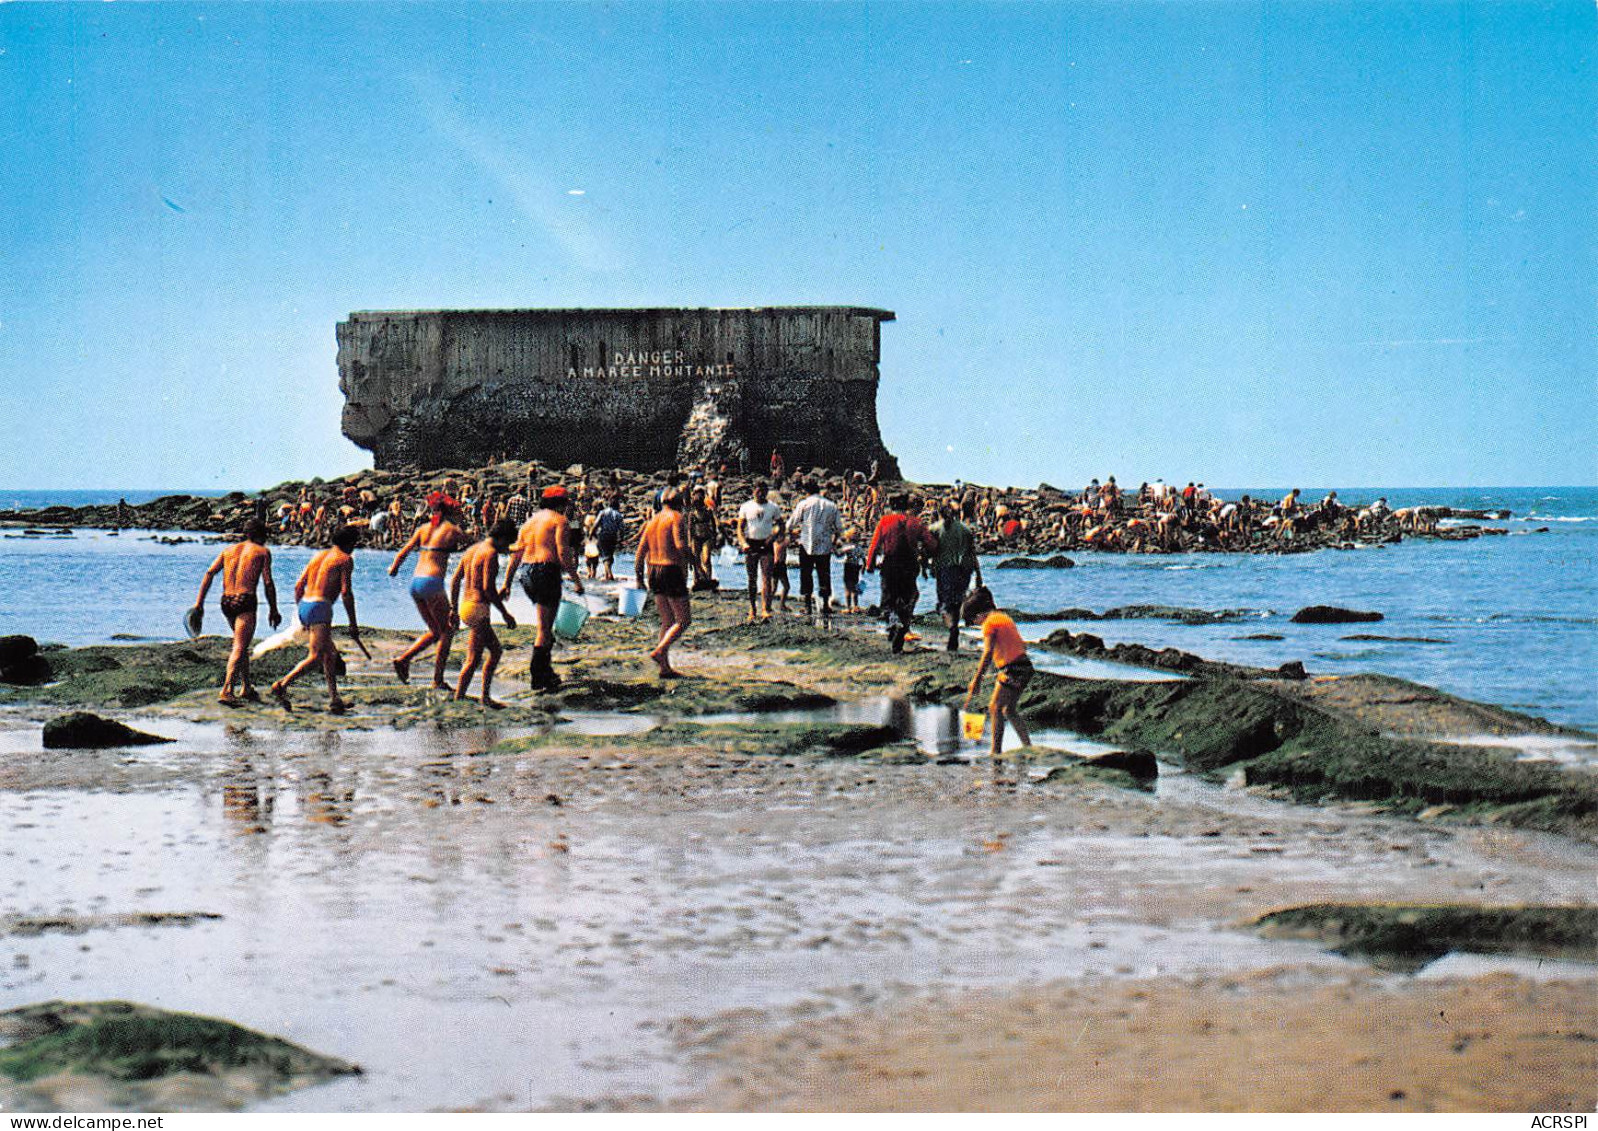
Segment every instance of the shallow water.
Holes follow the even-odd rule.
[[[633,751],[483,753],[512,730],[291,733],[171,725],[165,718],[145,725],[181,737],[172,747],[90,754],[42,752],[12,731],[0,745],[0,897],[7,912],[57,915],[161,910],[218,912],[221,921],[0,939],[0,1008],[52,998],[124,998],[225,1017],[363,1064],[368,1074],[275,1101],[269,1109],[338,1110],[559,1104],[562,1097],[668,1093],[694,1085],[692,1065],[673,1052],[670,1021],[735,1008],[851,1008],[915,987],[1002,984],[1080,975],[1143,976],[1346,963],[1305,943],[1260,940],[1233,924],[1281,904],[1340,898],[1590,902],[1598,852],[1509,830],[1447,830],[1284,804],[1173,773],[1153,796],[1115,790],[993,787],[982,762],[892,767],[839,759],[715,758],[705,762]]]
[[[1395,505],[1422,503],[1486,509],[1511,508],[1519,518],[1490,523],[1512,533],[1465,543],[1408,542],[1398,546],[1286,556],[1192,554],[1175,556],[1074,553],[1075,570],[994,570],[998,558],[984,559],[985,577],[1003,605],[1040,613],[1078,606],[1098,611],[1134,603],[1252,611],[1246,618],[1215,625],[1189,625],[1153,620],[1042,622],[1022,625],[1030,640],[1061,627],[1155,647],[1172,646],[1210,658],[1272,668],[1297,659],[1315,673],[1378,671],[1571,725],[1598,730],[1598,701],[1591,678],[1598,665],[1598,495],[1594,488],[1339,490],[1340,497],[1357,502],[1385,493]],[[117,633],[173,640],[205,568],[219,550],[213,545],[157,546],[146,532],[83,531],[68,539],[0,539],[0,634],[20,632],[72,644],[102,642]],[[388,578],[389,552],[360,550],[355,585],[363,623],[410,629],[420,625],[403,577]],[[1312,603],[1383,611],[1383,622],[1351,625],[1292,625],[1291,614]],[[287,595],[311,551],[294,547],[275,547],[279,588]],[[1352,635],[1426,638],[1444,643],[1343,640]],[[743,570],[736,565],[717,571],[731,587],[740,584]],[[864,604],[876,601],[875,577],[867,574]],[[517,591],[510,606],[521,617],[531,612]],[[632,576],[630,557],[615,566],[618,578]],[[1284,636],[1282,642],[1240,639],[1262,633]],[[222,623],[213,603],[207,618],[210,632]],[[930,607],[931,583],[922,583],[922,611]]]

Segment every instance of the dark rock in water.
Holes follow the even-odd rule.
[[[1145,750],[1138,749],[1126,751],[1115,751],[1085,759],[1088,765],[1106,769],[1120,770],[1141,781],[1158,778],[1157,762],[1153,754]]]
[[[34,638],[24,635],[0,636],[0,668],[3,668],[34,655],[39,651],[38,644]]]
[[[1277,669],[1279,674],[1284,678],[1298,680],[1308,679],[1307,673],[1302,662],[1297,660],[1284,663]]]
[[[998,563],[994,568],[1001,569],[1060,569],[1073,568],[1076,562],[1064,555],[1055,555],[1045,559],[1039,559],[1027,557],[1018,557],[1006,559]]]
[[[54,673],[51,665],[44,655],[33,654],[0,667],[0,683],[25,686],[37,686],[49,682],[53,679]]]
[[[74,712],[49,720],[43,728],[43,744],[46,749],[87,749],[167,743],[175,740],[134,730],[121,723],[86,712]]]
[[[0,1077],[17,1083],[25,1105],[53,1107],[47,1080],[63,1077],[94,1081],[109,1088],[119,1110],[140,1109],[153,1102],[170,1111],[170,1098],[140,1093],[148,1083],[170,1077],[187,1077],[206,1090],[195,1104],[205,1110],[237,1109],[253,1101],[362,1071],[360,1067],[221,1020],[118,1001],[75,1003],[52,1001],[0,1012]]]
[[[1385,616],[1381,612],[1351,610],[1333,606],[1316,605],[1301,609],[1290,619],[1293,624],[1329,624],[1374,622],[1383,620]]]
[[[1342,641],[1386,642],[1405,643],[1438,644],[1447,644],[1451,641],[1438,638],[1402,636],[1389,636],[1377,634],[1359,633],[1340,637]]]
[[[1245,641],[1264,641],[1279,642],[1285,639],[1282,635],[1269,633],[1257,633],[1234,638],[1235,639]]]

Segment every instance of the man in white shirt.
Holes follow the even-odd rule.
[[[830,626],[831,594],[830,556],[842,535],[841,514],[836,504],[822,495],[816,479],[805,479],[801,486],[804,496],[794,509],[789,521],[789,529],[798,541],[800,549],[800,589],[807,617],[814,611],[812,596],[812,573],[815,577],[823,623]]]
[[[754,486],[754,497],[742,504],[738,512],[736,524],[737,540],[745,555],[751,621],[758,619],[769,620],[771,616],[772,578],[771,539],[782,519],[781,507],[769,500],[769,488],[764,480],[757,480]],[[762,600],[760,608],[756,604],[757,581]]]

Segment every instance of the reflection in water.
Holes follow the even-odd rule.
[[[259,834],[267,832],[272,822],[276,799],[276,781],[274,773],[257,771],[255,755],[242,754],[233,761],[222,780],[222,804],[224,816],[236,826],[235,831],[241,834]]]

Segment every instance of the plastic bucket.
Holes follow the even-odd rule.
[[[618,590],[618,612],[624,617],[636,617],[640,615],[643,609],[647,595],[647,590],[631,586]]]
[[[590,614],[583,605],[566,598],[561,603],[553,624],[553,632],[564,639],[577,639]]]
[[[962,712],[962,723],[964,738],[974,741],[980,740],[983,734],[986,718],[985,713]]]

